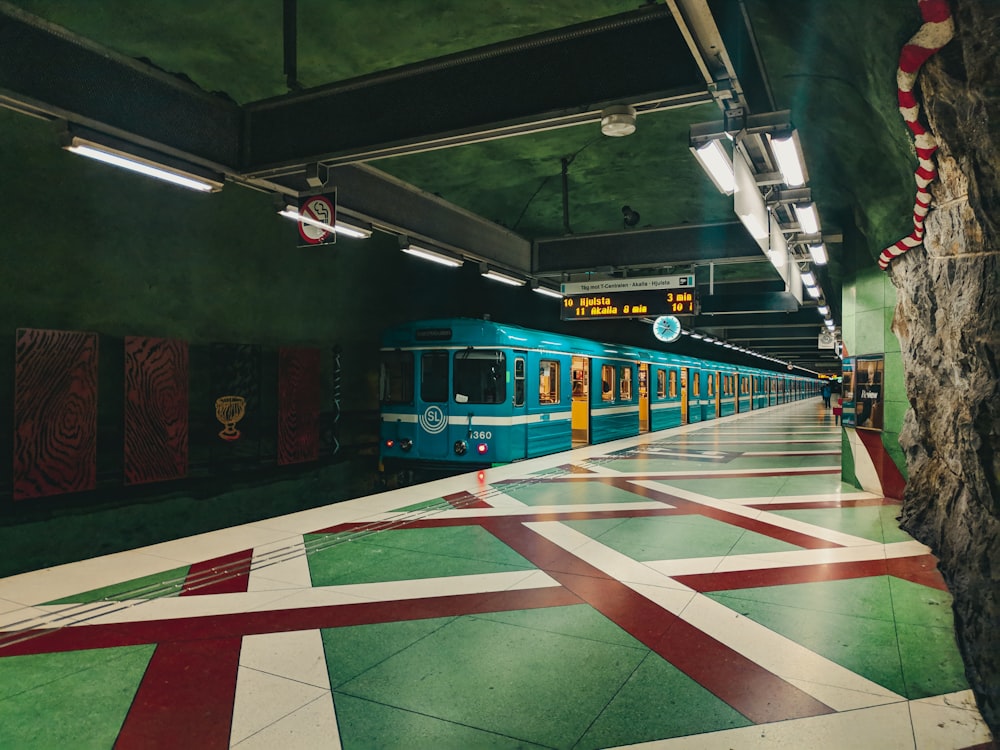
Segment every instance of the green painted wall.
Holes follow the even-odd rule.
[[[883,444],[902,474],[906,478],[905,457],[898,441],[905,413],[909,406],[906,396],[903,367],[899,343],[891,329],[896,302],[896,290],[887,275],[873,263],[855,271],[853,278],[845,280],[842,298],[843,321],[842,325],[843,337],[849,356],[872,354],[884,354],[885,364],[883,390],[884,413]],[[846,459],[843,465],[844,480],[859,486],[853,472],[853,461],[849,467]]]

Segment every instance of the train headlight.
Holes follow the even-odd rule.
[[[462,440],[459,440],[454,443],[454,453],[459,456],[465,455],[467,451],[467,446],[466,442]]]
[[[411,439],[405,438],[400,441],[400,448],[404,451],[409,451],[412,447],[413,444]]]
[[[477,452],[481,455],[485,455],[488,451],[489,448],[487,443],[479,443],[477,446]]]

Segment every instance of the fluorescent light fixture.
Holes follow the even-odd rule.
[[[819,313],[823,316],[828,316],[830,312],[829,306],[822,305],[817,308]]]
[[[802,162],[800,158],[797,133],[794,129],[777,134],[768,134],[772,149],[785,183],[790,187],[802,187],[805,183],[805,177]]]
[[[565,296],[560,292],[545,286],[539,285],[533,285],[532,290],[542,295],[558,299],[561,299]]]
[[[810,297],[817,299],[821,296],[821,292],[818,286],[807,286],[806,290]]]
[[[200,192],[217,192],[223,188],[222,175],[207,176],[196,173],[193,167],[174,166],[166,162],[173,160],[165,156],[159,162],[159,154],[155,160],[138,154],[146,150],[136,146],[133,154],[131,144],[122,143],[122,147],[109,145],[77,136],[68,136],[69,140],[63,147],[68,151],[102,162]]]
[[[526,280],[497,270],[488,268],[485,268],[480,275],[489,279],[512,286],[523,286],[526,282]]]
[[[337,233],[347,237],[359,239],[367,239],[371,237],[373,232],[371,224],[365,222],[348,219],[338,215],[335,225],[335,229]]]
[[[712,342],[716,345],[723,346],[725,345],[725,342],[721,340],[716,340]]]
[[[697,147],[691,145],[691,150],[718,190],[727,195],[733,194],[737,189],[731,160],[725,148],[721,139],[712,139]]]
[[[809,271],[805,271],[801,273],[801,277],[802,281],[807,287],[816,286],[816,281],[815,277],[813,273]]]
[[[309,225],[333,234],[336,230],[333,225],[323,222],[308,215],[301,213],[298,206],[291,204],[286,204],[283,209],[279,211],[279,215],[289,218],[300,223]]]
[[[458,267],[462,266],[464,261],[460,258],[450,254],[443,250],[430,248],[414,244],[406,238],[401,236],[399,240],[400,244],[400,249],[405,253],[449,267]]]
[[[703,335],[696,333],[690,333],[691,337],[695,339],[703,339],[704,337]]]
[[[810,254],[817,265],[825,265],[828,259],[827,252],[824,243],[819,243],[817,244],[810,244],[808,247]]]
[[[814,203],[806,203],[804,204],[794,204],[793,207],[802,233],[811,235],[820,233],[819,219],[817,211]]]

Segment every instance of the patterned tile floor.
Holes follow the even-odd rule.
[[[950,599],[928,550],[896,527],[894,503],[839,482],[840,430],[815,399],[449,479],[92,560],[0,580],[0,748],[311,748],[694,748],[984,748],[991,740],[968,690],[953,635]]]

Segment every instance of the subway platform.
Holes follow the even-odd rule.
[[[990,748],[990,736],[967,687],[953,632],[950,598],[928,549],[897,528],[898,503],[840,483],[841,433],[818,398],[424,484],[189,538],[0,580],[0,748],[154,748],[378,748],[640,748],[713,750],[727,748]]]

